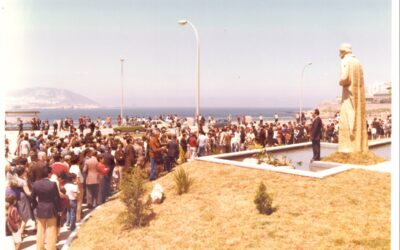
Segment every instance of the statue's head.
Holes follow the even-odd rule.
[[[352,53],[352,48],[351,44],[347,43],[344,43],[340,45],[339,50],[339,54],[340,58],[342,58],[347,54]]]

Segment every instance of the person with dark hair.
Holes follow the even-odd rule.
[[[78,223],[81,219],[81,215],[83,196],[83,188],[84,178],[80,169],[79,165],[79,156],[75,155],[73,155],[71,159],[71,165],[69,169],[69,173],[74,174],[77,176],[76,180],[75,182],[78,188],[77,201],[77,206],[76,221],[78,221]]]
[[[108,176],[109,170],[105,164],[104,161],[104,156],[101,154],[97,156],[98,163],[97,167],[99,172],[99,186],[98,199],[98,204],[100,204],[104,203],[107,197],[106,196],[106,182],[105,178]]]
[[[197,136],[196,137],[195,133],[191,133],[188,140],[189,148],[189,159],[193,161],[197,154],[197,145],[198,147]]]
[[[319,110],[317,109],[315,109],[312,115],[313,116],[313,120],[311,128],[311,137],[313,152],[313,156],[311,160],[312,161],[316,160],[317,161],[321,160],[320,159],[320,142],[322,135],[322,130],[323,126],[321,118],[319,116]]]
[[[47,249],[56,249],[57,237],[57,217],[59,212],[60,204],[60,197],[58,189],[57,184],[49,180],[48,176],[51,172],[51,168],[45,167],[41,176],[46,177],[33,183],[32,190],[32,200],[36,201],[33,206],[37,209],[36,220],[37,218],[37,249],[44,249],[45,237],[47,234]]]
[[[150,166],[151,164],[150,171],[150,181],[151,181],[155,180],[157,176],[156,171],[157,173],[156,166],[156,162],[157,158],[161,158],[162,157],[162,153],[166,150],[164,147],[162,147],[159,140],[160,136],[160,132],[158,129],[154,129],[156,130],[153,130],[152,135],[149,142],[149,146]]]
[[[136,163],[135,151],[133,146],[132,144],[132,140],[133,139],[129,138],[125,141],[127,141],[127,145],[125,147],[125,169],[129,171],[132,170],[129,168],[132,168]]]
[[[80,134],[83,135],[85,127],[85,124],[82,122],[80,122],[79,126]]]
[[[17,202],[18,213],[22,220],[21,227],[21,234],[23,234],[25,229],[26,223],[27,223],[29,219],[34,219],[30,201],[31,191],[28,185],[27,177],[26,173],[25,168],[24,166],[17,166],[15,171],[17,175],[16,180],[18,184],[18,186],[21,192],[20,193],[20,197],[18,201]]]
[[[67,182],[64,186],[67,195],[69,200],[69,206],[68,206],[66,222],[67,227],[69,227],[71,231],[75,230],[76,225],[77,205],[77,200],[79,192],[79,191],[78,187],[76,183],[78,178],[77,178],[76,174],[72,173],[69,173],[67,177]]]
[[[179,146],[177,140],[176,135],[173,135],[171,139],[168,143],[166,147],[167,147],[167,153],[165,162],[166,168],[166,169],[169,173],[171,171],[174,164],[178,158],[179,156]]]
[[[105,165],[108,169],[109,170],[107,175],[104,177],[105,185],[104,195],[105,199],[111,196],[111,184],[112,176],[115,166],[115,159],[113,155],[111,153],[111,149],[108,145],[107,147],[106,145],[104,153],[102,155],[104,158],[104,163]]]
[[[180,141],[180,145],[184,153],[185,157],[185,161],[186,161],[187,155],[188,143],[187,139],[187,135],[186,133],[182,133],[182,137]]]
[[[116,167],[118,168],[118,172],[119,176],[118,181],[118,187],[120,187],[121,182],[123,175],[125,163],[125,154],[124,152],[122,143],[118,143],[117,148],[115,152]]]
[[[30,136],[26,135],[22,138],[24,139],[19,143],[19,152],[21,157],[26,158],[29,156],[29,153],[31,149],[31,146],[29,142],[29,137]]]
[[[68,173],[68,167],[64,164],[61,161],[61,155],[58,153],[57,153],[53,155],[54,162],[51,166],[52,172],[52,174],[57,175],[62,172]]]
[[[31,183],[43,178],[42,176],[43,170],[44,167],[48,166],[47,159],[46,160],[47,156],[46,153],[42,151],[39,151],[37,155],[38,155],[38,160],[36,161],[35,162],[33,158],[32,160],[30,168],[30,173],[29,175]]]
[[[16,198],[15,195],[11,194],[7,194],[6,197],[6,235],[8,236],[12,236],[13,242],[14,242],[14,246],[16,250],[19,250],[22,240],[20,227],[21,221],[21,219],[18,214],[17,207],[15,206],[16,202]]]
[[[98,138],[102,137],[102,134],[100,129],[97,125],[96,128],[95,137]]]
[[[94,132],[96,126],[94,122],[95,121],[91,121],[89,124],[90,132],[90,134],[92,134],[93,136]]]
[[[88,208],[90,209],[97,206],[98,204],[99,181],[100,176],[99,178],[98,163],[97,159],[94,155],[95,151],[94,150],[90,150],[89,149],[88,154],[89,159],[85,160],[83,171],[86,175],[86,196]]]

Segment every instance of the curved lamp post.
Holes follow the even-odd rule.
[[[195,34],[196,40],[196,59],[197,57],[196,64],[196,68],[197,84],[197,88],[196,107],[196,123],[198,119],[200,112],[199,114],[200,99],[199,95],[200,89],[200,50],[199,37],[198,32],[195,26],[190,21],[186,20],[179,20],[178,23],[183,26],[184,26],[188,24],[193,28]]]
[[[302,124],[302,108],[303,90],[304,74],[305,70],[307,67],[312,65],[312,62],[308,62],[303,68],[301,76],[301,81],[300,98],[300,124]]]

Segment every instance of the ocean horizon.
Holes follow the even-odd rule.
[[[218,107],[212,108],[208,107],[200,108],[200,114],[203,115],[206,119],[210,116],[219,119],[226,118],[230,115],[233,121],[239,116],[241,117],[244,115],[250,116],[257,120],[261,114],[265,120],[272,119],[276,113],[281,119],[294,119],[297,112],[299,112],[299,108],[289,107],[262,108],[260,107],[252,108]],[[40,111],[39,118],[42,120],[48,119],[50,121],[70,117],[74,120],[76,120],[81,116],[87,116],[94,120],[98,117],[104,119],[108,116],[115,120],[120,113],[120,108],[114,107],[116,108],[102,108],[80,109],[36,109]],[[147,117],[155,118],[161,115],[177,115],[180,117],[194,117],[195,112],[195,108],[191,107],[147,107],[133,108],[123,108],[123,115],[131,117]],[[302,110],[308,110],[307,107]]]

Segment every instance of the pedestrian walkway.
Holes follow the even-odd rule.
[[[69,245],[72,242],[67,242],[69,237],[72,233],[77,231],[80,227],[89,217],[91,213],[96,209],[102,207],[100,205],[93,209],[89,209],[85,203],[82,206],[82,210],[81,221],[76,223],[76,227],[75,231],[68,230],[68,227],[64,226],[60,228],[59,236],[57,244],[57,249],[68,249]],[[26,231],[29,235],[23,239],[23,241],[21,245],[21,249],[32,250],[36,250],[36,235],[34,221],[29,220],[26,226]],[[106,203],[107,202],[114,199],[118,197],[119,192],[116,190],[114,190],[111,195],[111,196],[106,199]]]
[[[21,245],[21,249],[31,250],[35,250],[36,248],[36,235],[34,221],[30,220],[29,220],[26,227],[26,232],[29,233],[27,237],[23,238],[23,241]],[[58,242],[57,243],[57,249],[62,249],[72,231],[68,230],[68,227],[64,226],[63,225],[60,229]],[[82,219],[83,222],[83,218],[92,210],[89,210],[86,206],[86,204],[83,204]],[[82,223],[82,222],[78,222],[76,226],[77,226],[77,229]]]

